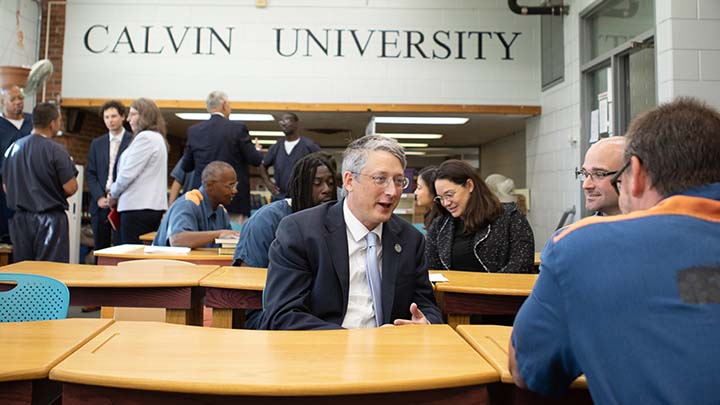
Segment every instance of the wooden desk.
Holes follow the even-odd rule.
[[[129,260],[148,259],[164,259],[184,261],[202,265],[228,266],[232,265],[233,255],[218,255],[218,248],[205,248],[193,249],[190,253],[184,254],[143,253],[145,245],[129,245],[120,245],[95,251],[94,254],[98,259],[98,265],[115,265],[120,262]]]
[[[469,324],[470,315],[514,315],[530,293],[537,279],[537,275],[531,274],[510,274],[455,271],[430,271],[443,274],[449,281],[435,283],[436,292],[441,294],[439,300],[443,311],[448,317],[448,322],[453,328],[460,324]]]
[[[200,286],[205,287],[206,295],[205,305],[212,308],[213,313],[212,322],[212,327],[229,328],[242,328],[244,324],[245,309],[262,309],[262,296],[267,274],[267,269],[263,268],[225,266],[215,271],[200,281]]]
[[[9,264],[10,257],[12,253],[12,245],[6,244],[0,244],[0,266],[4,266]]]
[[[505,398],[496,402],[516,403],[548,403],[549,399],[529,391],[518,388],[514,385],[509,369],[508,348],[513,327],[506,326],[484,325],[461,325],[455,330],[498,371],[502,383],[507,386],[490,389],[491,395]],[[569,391],[567,396],[563,398],[552,398],[553,403],[564,404],[592,403],[587,387],[587,382],[584,374],[574,381],[570,387],[579,389]],[[507,401],[508,396],[515,400]]]
[[[152,245],[152,243],[155,237],[156,233],[157,232],[148,232],[148,233],[140,235],[139,238],[143,243],[145,245]]]
[[[49,375],[52,380],[63,382],[63,404],[100,403],[116,400],[139,403],[172,402],[236,403],[241,400],[329,403],[409,402],[447,400],[484,403],[487,395],[485,384],[500,381],[497,371],[446,325],[323,331],[264,331],[199,328],[148,322],[117,322],[54,368]]]
[[[172,323],[202,325],[202,294],[199,284],[201,279],[217,269],[217,266],[207,266],[159,265],[145,267],[140,270],[125,268],[120,271],[114,266],[101,266],[43,262],[24,261],[0,268],[0,272],[6,272],[43,275],[60,280],[70,288],[70,305],[99,305],[106,306],[166,308],[166,321]]]
[[[60,384],[47,380],[50,369],[111,324],[113,320],[95,319],[67,319],[59,320],[28,322],[0,323],[0,403],[13,404],[50,403],[60,395]]]

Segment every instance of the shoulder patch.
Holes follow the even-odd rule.
[[[186,200],[192,201],[195,205],[199,206],[200,205],[203,198],[202,194],[198,189],[194,189],[184,194],[185,201]]]

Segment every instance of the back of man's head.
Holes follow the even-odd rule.
[[[215,112],[222,112],[222,108],[224,103],[228,101],[228,95],[221,91],[212,91],[208,96],[206,101],[206,105],[207,111],[212,113]]]
[[[625,151],[625,161],[634,155],[641,161],[653,187],[659,194],[664,196],[684,191],[690,188],[720,181],[720,112],[693,98],[679,98],[670,103],[663,104],[644,113],[633,120],[627,132],[627,145]]]
[[[59,111],[56,105],[48,102],[40,103],[33,109],[32,118],[34,127],[37,128],[45,129],[49,128],[51,123],[59,117]]]

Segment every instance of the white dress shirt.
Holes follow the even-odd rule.
[[[349,269],[349,284],[348,303],[345,316],[341,326],[346,329],[375,327],[375,315],[372,297],[366,272],[366,260],[367,242],[365,238],[369,231],[351,212],[346,198],[343,203],[343,209],[348,247]],[[382,276],[382,223],[372,230],[378,237],[377,252],[378,256],[378,268]]]

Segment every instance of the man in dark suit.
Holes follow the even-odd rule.
[[[408,181],[403,174],[406,162],[403,148],[394,139],[378,136],[366,136],[351,143],[343,155],[343,182],[348,197],[336,203],[327,203],[287,216],[281,221],[269,251],[269,265],[264,296],[264,312],[260,329],[329,329],[371,327],[386,325],[441,323],[442,319],[435,302],[424,259],[424,238],[412,225],[392,214]]]
[[[105,103],[100,109],[100,114],[109,132],[94,139],[91,143],[86,170],[86,177],[91,196],[89,207],[94,242],[96,250],[112,246],[112,237],[113,231],[107,218],[110,210],[107,197],[107,193],[112,182],[116,176],[117,163],[120,156],[130,143],[132,134],[124,129],[123,124],[126,114],[126,108],[122,103],[114,100]]]
[[[212,91],[206,101],[207,110],[212,114],[207,121],[191,126],[187,132],[187,141],[184,156],[184,163],[182,169],[187,172],[201,173],[210,162],[218,160],[229,163],[236,171],[238,180],[236,196],[227,208],[231,222],[242,224],[250,214],[250,196],[249,173],[248,165],[259,166],[262,161],[262,155],[255,147],[249,137],[248,129],[243,123],[230,121],[231,108],[227,94],[219,91]],[[192,188],[199,188],[201,184],[200,176],[194,176]]]

